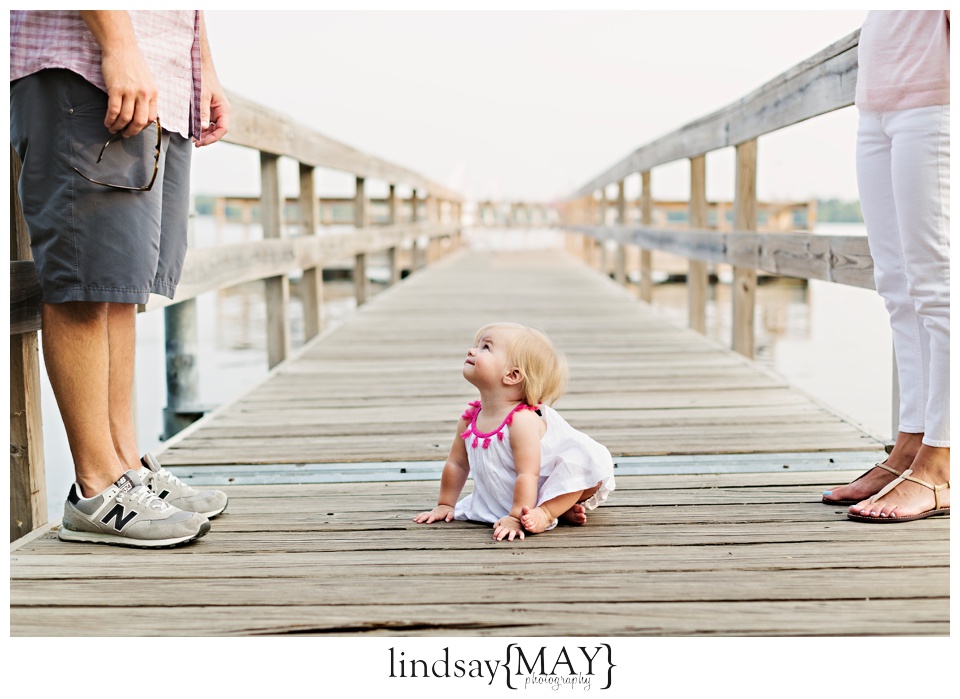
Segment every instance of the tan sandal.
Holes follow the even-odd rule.
[[[949,481],[944,484],[936,485],[911,477],[912,469],[907,469],[897,478],[870,499],[871,504],[892,490],[904,481],[914,482],[932,490],[935,498],[935,508],[918,514],[900,517],[894,515],[887,517],[875,517],[867,515],[848,513],[848,518],[855,521],[877,523],[905,522],[939,516],[950,516],[950,507],[941,508],[939,492],[950,487]]]
[[[884,463],[877,463],[851,482],[851,484],[863,478],[875,468],[880,468],[886,470],[898,478],[902,473],[888,466]],[[856,499],[850,499],[832,500],[828,499],[824,496],[822,499],[822,504],[845,506],[854,505],[864,500],[866,498]]]

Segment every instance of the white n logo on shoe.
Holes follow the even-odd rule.
[[[113,525],[117,532],[121,532],[131,521],[137,517],[139,513],[136,510],[130,511],[128,515],[126,509],[118,502],[100,521],[104,524],[108,524],[109,520],[114,519],[115,521]]]

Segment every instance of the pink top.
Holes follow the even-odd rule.
[[[949,52],[950,36],[949,11],[905,11],[869,11],[861,29],[858,51],[859,63],[855,102],[858,108],[869,111],[881,112],[948,104],[950,100]]]
[[[163,128],[187,137],[200,134],[200,95],[201,81],[199,12],[195,10],[174,10],[152,11],[132,10],[129,14],[140,49],[158,87],[158,112]],[[101,67],[101,48],[77,10],[34,11],[10,10],[10,81],[50,68],[69,69],[106,92]]]
[[[486,449],[490,447],[491,440],[495,435],[501,442],[504,438],[504,428],[511,425],[515,413],[521,410],[530,410],[537,411],[536,407],[521,403],[511,410],[497,429],[488,433],[482,433],[477,429],[476,422],[481,409],[481,401],[473,401],[461,417],[469,422],[467,429],[459,436],[467,441],[471,435],[474,436],[470,446],[477,448],[482,438],[482,448]]]

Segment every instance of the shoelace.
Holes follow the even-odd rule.
[[[137,504],[145,505],[158,511],[162,511],[172,506],[170,506],[143,484],[129,491],[122,491],[117,493],[116,498],[118,502],[130,501]]]
[[[185,485],[176,475],[164,468],[162,466],[158,472],[148,471],[151,475],[154,481],[161,481],[165,483],[171,483],[180,487],[185,487]]]

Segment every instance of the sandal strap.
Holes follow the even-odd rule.
[[[943,484],[937,485],[911,477],[905,474],[905,480],[917,483],[930,489],[934,492],[935,500],[935,510],[940,510],[941,508],[939,492],[950,487],[949,481]]]
[[[884,463],[876,463],[875,466],[885,470],[894,475],[898,477],[902,475],[902,472],[896,470],[889,466]]]
[[[870,499],[870,503],[872,504],[899,485],[902,481],[911,481],[932,490],[935,498],[935,510],[940,510],[941,508],[939,492],[950,487],[949,481],[943,484],[937,485],[912,477],[911,474],[913,473],[911,469],[907,469],[897,478],[886,486]],[[883,464],[877,464],[879,467]]]
[[[876,463],[865,471],[852,482],[856,482],[864,478],[871,473],[874,468],[880,468],[887,471],[895,476],[900,476],[901,472],[894,469],[883,463]]]
[[[909,479],[910,474],[912,473],[912,469],[906,469],[903,473],[884,487],[869,500],[872,505],[874,503],[880,498],[888,493],[905,480]]]

